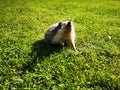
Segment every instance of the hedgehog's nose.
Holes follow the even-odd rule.
[[[68,25],[71,25],[71,22],[69,20]]]
[[[70,20],[68,23],[69,24],[71,24]]]

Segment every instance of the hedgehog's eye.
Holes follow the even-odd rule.
[[[67,25],[65,23],[62,25]]]

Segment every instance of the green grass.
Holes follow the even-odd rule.
[[[22,89],[37,90],[47,90],[51,89],[56,90],[66,90],[64,89],[73,90],[116,90],[120,89],[120,1],[114,0],[108,1],[110,0],[48,0],[0,0],[0,90],[15,89],[19,89],[24,90]],[[53,46],[47,45],[43,42],[44,37],[44,33],[49,26],[54,23],[62,21],[69,21],[67,20],[73,21],[75,25],[76,39],[76,46],[79,51],[79,54],[76,54],[70,46],[65,47],[61,47],[56,45]]]

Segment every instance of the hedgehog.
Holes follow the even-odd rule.
[[[78,52],[75,45],[75,35],[74,26],[73,22],[67,21],[63,22],[59,22],[50,26],[45,33],[44,38],[45,43],[52,44],[59,44],[63,46],[64,46],[66,42],[67,42],[73,47],[74,51]]]

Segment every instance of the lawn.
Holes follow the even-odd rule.
[[[120,0],[0,0],[0,90],[25,90],[23,89],[32,90],[77,90],[120,90]],[[75,42],[77,49],[79,53],[74,52],[74,51],[70,45],[64,47],[56,45],[48,45],[44,43],[44,34],[48,27],[52,24],[61,21],[73,21],[75,26],[76,38]]]

